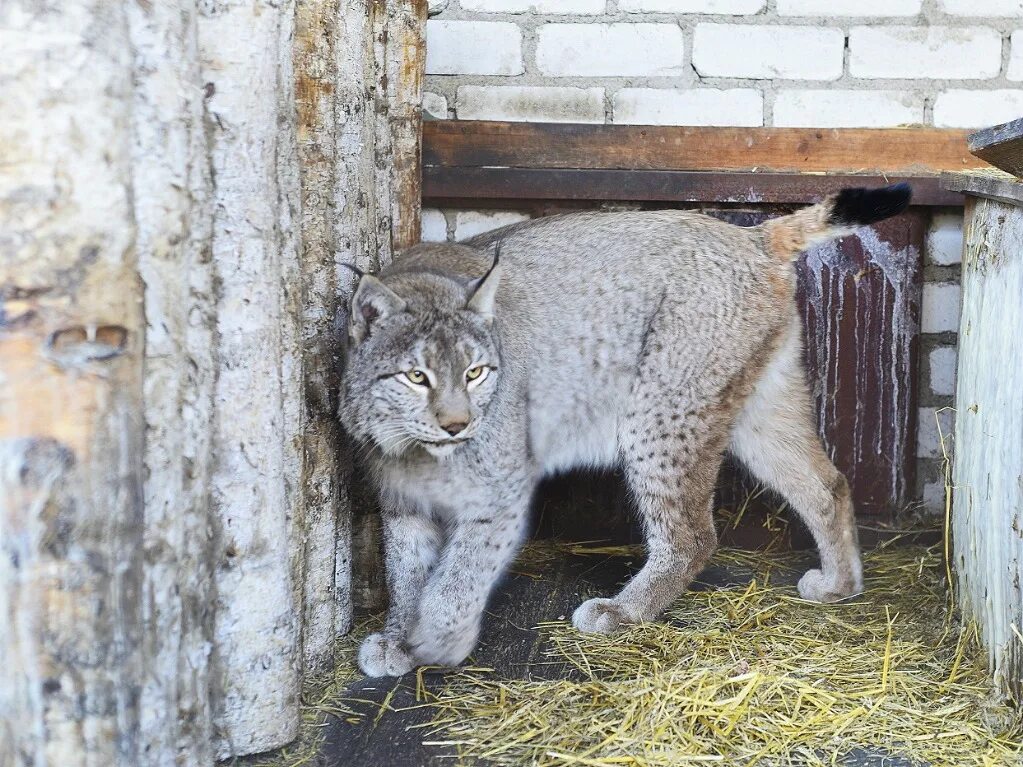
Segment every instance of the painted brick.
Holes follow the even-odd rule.
[[[606,9],[606,0],[460,0],[461,10],[485,13],[533,13],[570,15],[577,14],[584,15],[603,14]]]
[[[766,6],[766,0],[619,0],[618,4],[619,10],[627,12],[701,13],[708,14],[735,15],[746,15],[760,13]]]
[[[653,76],[676,76],[683,73],[684,42],[681,28],[674,24],[646,23],[614,23],[610,24],[546,24],[537,29],[537,66],[542,74],[555,77],[568,76],[602,77]]]
[[[943,457],[942,442],[946,451],[951,455],[952,441],[954,429],[954,412],[949,408],[920,408],[918,412],[917,451],[917,457],[924,457],[939,458]]]
[[[927,258],[930,263],[941,265],[951,265],[960,263],[963,245],[963,216],[959,214],[938,214],[933,216],[927,237]]]
[[[818,80],[832,80],[841,76],[843,63],[844,34],[840,29],[823,27],[738,25],[705,23],[697,25],[694,37],[693,66],[702,77],[732,77],[758,79],[787,78]]]
[[[940,512],[944,510],[945,506],[945,495],[946,489],[943,482],[937,481],[924,483],[921,500],[924,510],[931,512]]]
[[[524,72],[522,53],[522,32],[516,24],[509,22],[466,21],[448,20],[428,20],[427,25],[427,52],[425,66],[426,74],[439,75],[471,74],[482,75],[518,75]]]
[[[1023,80],[1023,30],[1012,32],[1010,54],[1007,73],[1007,79],[1014,81],[1018,81]]]
[[[939,9],[949,14],[962,16],[985,17],[1009,17],[1018,18],[1023,17],[1023,0],[939,0]]]
[[[710,88],[682,90],[674,89],[628,88],[617,91],[614,97],[613,122],[625,124],[713,126],[761,126],[763,122],[763,98],[760,92],[752,89],[719,90]]]
[[[946,347],[934,348],[929,355],[930,388],[933,394],[940,395],[955,395],[955,384],[957,357],[956,347]]]
[[[1023,90],[954,90],[946,91],[938,95],[933,108],[933,122],[936,127],[977,128],[999,124],[1023,117]]]
[[[958,284],[952,283],[925,283],[923,290],[923,301],[921,327],[923,333],[957,332],[959,324],[960,304],[960,289]]]
[[[424,208],[421,213],[422,229],[421,240],[425,242],[443,242],[448,239],[447,222],[443,211],[436,209],[430,209]]]
[[[991,78],[998,75],[1001,62],[1001,34],[995,30],[985,27],[883,27],[854,27],[850,32],[849,43],[850,50],[849,69],[851,75],[864,78],[975,79]]]
[[[459,119],[553,122],[603,123],[605,119],[604,88],[501,86],[461,86],[457,92],[457,114]]]
[[[908,124],[922,124],[924,119],[923,95],[889,91],[811,90],[789,90],[778,93],[773,110],[773,125],[785,127],[887,127]]]
[[[448,115],[447,99],[442,95],[431,92],[423,92],[422,106],[424,114],[428,114],[438,119],[446,119]]]
[[[858,0],[854,2],[835,2],[835,0],[777,0],[777,12],[781,15],[836,17],[855,17],[913,16],[921,11],[922,0]]]
[[[510,224],[529,219],[528,215],[513,211],[458,211],[455,220],[454,237],[456,241],[461,241],[472,237]]]

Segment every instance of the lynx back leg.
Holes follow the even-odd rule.
[[[863,591],[862,572],[853,507],[847,482],[825,453],[814,424],[810,396],[801,363],[801,333],[794,324],[783,344],[761,377],[754,392],[748,399],[733,428],[730,449],[758,479],[781,494],[809,528],[819,550],[821,568],[808,571],[798,583],[802,598],[823,602],[835,601]]]

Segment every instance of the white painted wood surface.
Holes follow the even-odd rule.
[[[1023,690],[1023,453],[1023,207],[1006,202],[968,197],[962,268],[962,313],[960,322],[953,477],[954,493],[953,535],[959,597],[964,616],[978,623],[998,688],[1019,698]]]

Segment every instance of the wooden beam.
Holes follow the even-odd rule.
[[[942,188],[938,176],[878,175],[816,175],[793,173],[713,172],[630,170],[443,167],[425,167],[423,173],[423,196],[431,205],[444,204],[456,207],[460,204],[478,205],[480,200],[556,200],[749,203],[800,204],[815,202],[824,196],[849,186],[878,186],[905,180],[913,185],[915,205],[962,206],[962,196]]]
[[[870,129],[736,128],[514,123],[509,122],[433,121],[424,124],[424,166],[715,171],[935,175],[942,171],[982,167],[987,164],[968,152],[965,131],[932,128]]]
[[[993,199],[1016,205],[1023,205],[1023,181],[1008,173],[991,169],[985,172],[977,172],[947,173],[942,175],[941,182],[943,188],[955,193],[963,193],[978,197]]]
[[[968,137],[968,147],[971,153],[994,166],[1018,177],[1023,177],[1023,117],[1016,120],[972,133]]]

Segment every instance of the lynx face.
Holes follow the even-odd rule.
[[[477,434],[499,383],[500,355],[494,332],[491,308],[498,275],[493,274],[467,286],[436,278],[423,280],[404,298],[373,277],[364,275],[353,299],[347,362],[342,383],[340,415],[354,436],[374,444],[386,455],[398,455],[419,448],[436,457],[445,457]]]

